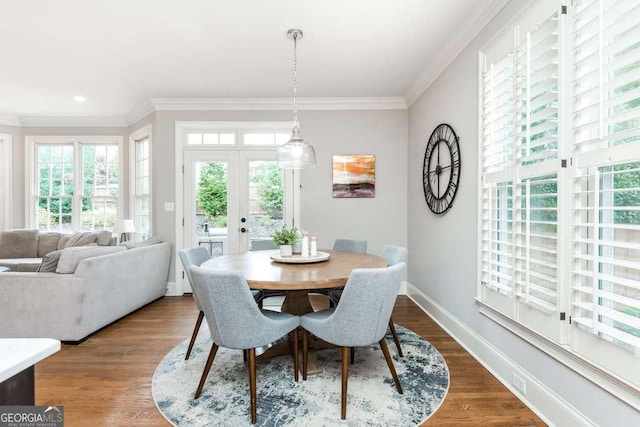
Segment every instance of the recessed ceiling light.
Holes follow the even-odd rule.
[[[77,102],[81,103],[86,101],[86,98],[80,95],[77,95],[72,98],[72,99]]]

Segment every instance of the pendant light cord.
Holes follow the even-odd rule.
[[[294,87],[293,92],[293,109],[294,113],[293,124],[294,127],[298,126],[297,111],[297,40],[298,34],[294,33],[293,36],[294,46],[293,55],[294,59],[293,76]]]

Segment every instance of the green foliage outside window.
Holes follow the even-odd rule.
[[[256,173],[252,176],[251,181],[258,184],[259,207],[270,217],[279,219],[283,217],[283,206],[284,200],[282,178],[282,170],[278,164],[274,162],[263,162],[257,169]]]
[[[227,176],[226,165],[222,163],[207,163],[202,167],[198,184],[198,202],[199,206],[205,213],[212,227],[226,227],[227,223]]]
[[[615,166],[613,171],[629,171],[625,173],[616,173],[614,176],[614,188],[619,191],[614,192],[614,207],[631,207],[636,209],[630,210],[614,210],[614,223],[619,224],[640,224],[640,162],[635,162],[626,164]]]

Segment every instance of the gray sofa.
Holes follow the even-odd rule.
[[[116,239],[109,230],[100,230],[89,232],[80,232],[73,234],[62,233],[53,231],[43,231],[27,229],[0,231],[0,267],[6,267],[13,271],[38,271],[43,257],[47,254],[57,250],[61,250],[67,247],[90,245],[107,246],[116,244]]]
[[[64,261],[65,254],[60,259],[60,263],[65,263],[67,268],[76,269],[71,275],[51,272],[14,272],[0,273],[0,338],[24,338],[45,337],[70,342],[80,342],[92,333],[145,305],[165,295],[171,255],[171,244],[167,242],[140,246],[129,249],[123,246],[108,248],[75,248],[75,253],[70,252],[74,262]],[[77,258],[77,252],[103,250],[111,253],[81,259]],[[72,264],[77,261],[77,268]]]

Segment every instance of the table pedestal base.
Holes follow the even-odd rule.
[[[291,314],[300,316],[314,311],[309,299],[309,290],[291,290],[287,292],[281,308],[282,312],[290,313]]]
[[[309,298],[309,290],[288,290],[280,311],[300,316],[314,311]],[[335,348],[337,347],[318,339],[310,335],[309,337],[308,364],[308,371],[307,375],[316,375],[321,373],[322,369],[316,357],[315,351],[320,349]],[[280,342],[276,343],[259,356],[258,360],[285,355],[291,355],[291,345],[288,340],[285,342]],[[299,368],[302,372],[302,347],[299,347]],[[300,346],[302,346],[302,335],[303,331],[299,329],[299,340]]]

